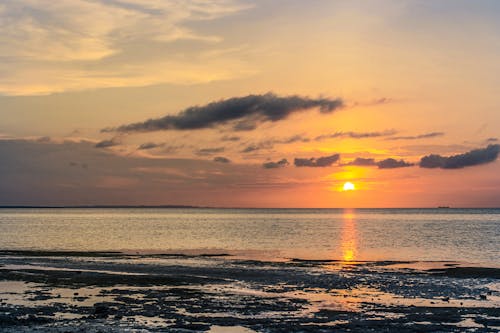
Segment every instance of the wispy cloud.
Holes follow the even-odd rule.
[[[271,149],[277,144],[290,144],[298,142],[303,142],[303,143],[311,141],[310,139],[301,135],[296,135],[286,138],[276,139],[276,138],[264,140],[255,144],[250,144],[240,152],[244,153],[248,153],[258,151],[264,149]]]
[[[141,122],[124,125],[114,128],[103,129],[104,132],[147,132],[165,130],[188,130],[210,128],[230,123],[238,130],[243,130],[239,125],[243,123],[251,123],[245,129],[250,130],[264,122],[276,122],[287,118],[290,114],[310,109],[317,108],[323,113],[330,113],[342,107],[342,99],[314,98],[295,96],[278,96],[271,93],[260,95],[250,95],[242,97],[235,97],[224,100],[213,102],[203,106],[195,106],[187,108],[176,115],[168,115],[161,118],[151,119]]]
[[[321,141],[326,139],[341,138],[361,139],[368,138],[373,138],[380,137],[391,136],[397,133],[397,131],[392,129],[390,130],[370,132],[360,132],[350,131],[344,132],[342,131],[329,134],[320,135],[315,138],[316,141]]]
[[[440,137],[444,135],[446,133],[440,132],[433,132],[429,133],[425,133],[417,135],[411,136],[400,136],[390,137],[385,140],[414,140],[430,138]]]
[[[489,163],[496,160],[500,152],[500,145],[496,144],[489,145],[485,148],[472,150],[466,153],[449,156],[448,157],[435,154],[424,156],[420,161],[420,167],[425,168],[457,169],[461,168]]]
[[[228,0],[202,2],[194,0],[179,1],[171,0],[156,1],[152,0],[100,1],[75,0],[49,1],[15,0],[2,2],[0,6],[0,43],[2,47],[2,61],[0,65],[0,94],[16,95],[48,94],[61,91],[108,87],[139,86],[161,83],[205,82],[232,77],[250,71],[239,61],[234,61],[228,55],[224,58],[203,51],[213,50],[213,46],[221,40],[220,36],[210,34],[189,27],[191,22],[213,20],[245,10],[251,6]],[[191,59],[178,57],[173,53],[163,54],[159,46],[177,41],[182,41],[197,45],[199,50]],[[133,50],[139,45],[154,51],[141,55]],[[210,64],[210,68],[197,65],[196,58]]]

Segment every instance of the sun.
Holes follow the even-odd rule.
[[[355,190],[355,186],[354,184],[350,182],[345,182],[347,183],[344,183],[343,187],[343,191],[350,191]]]

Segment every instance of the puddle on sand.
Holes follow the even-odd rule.
[[[221,326],[213,325],[207,333],[257,333],[256,331],[246,328],[242,326]]]

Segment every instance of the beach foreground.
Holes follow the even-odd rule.
[[[306,260],[292,259],[282,262],[236,259],[223,253],[206,255],[164,254],[130,254],[115,252],[55,252],[1,251],[0,259],[0,332],[270,332],[464,332],[498,332],[500,325],[500,270],[496,268],[468,267],[452,262],[346,262],[330,260]]]

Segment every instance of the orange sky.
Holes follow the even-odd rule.
[[[130,0],[123,2],[72,0],[58,3],[24,0],[0,4],[2,59],[0,66],[0,156],[0,205],[160,204],[254,207],[369,207],[500,206],[499,140],[500,6],[496,1],[441,1],[437,3],[414,1],[232,1],[210,1]],[[421,158],[432,154],[440,156],[431,169]],[[114,130],[121,125],[142,124],[141,130]],[[357,190],[347,192],[339,190],[346,181],[354,182]],[[348,165],[358,158],[365,158],[365,166]],[[144,128],[147,119],[164,127]]]

